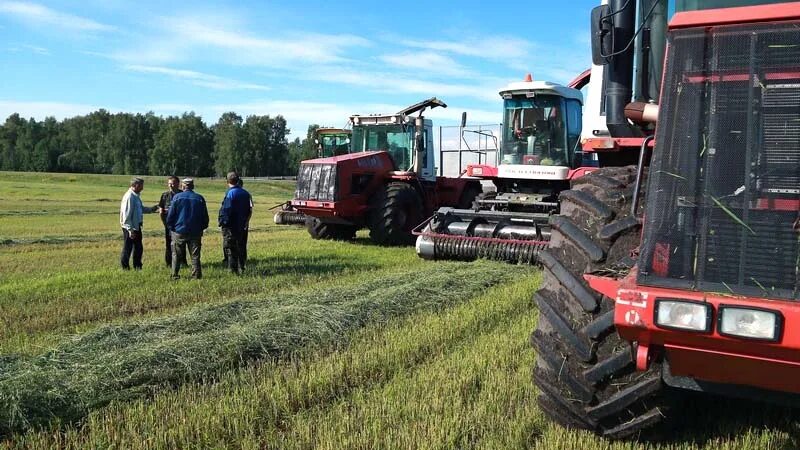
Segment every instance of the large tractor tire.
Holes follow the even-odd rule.
[[[370,238],[377,244],[390,246],[413,245],[416,237],[412,234],[413,229],[423,221],[423,203],[417,190],[411,184],[400,182],[391,182],[386,185],[383,190],[372,199],[372,210],[369,217]]]
[[[635,346],[621,339],[613,326],[614,301],[592,290],[581,276],[585,273],[605,270],[625,274],[635,263],[632,253],[639,243],[640,225],[630,212],[633,188],[636,176],[635,166],[601,169],[574,182],[571,189],[560,193],[560,214],[551,217],[552,233],[548,248],[541,256],[544,272],[542,286],[534,296],[539,312],[539,323],[531,338],[536,354],[534,381],[539,390],[538,403],[545,414],[562,426],[590,430],[607,437],[617,439],[638,436],[663,420],[667,413],[669,399],[661,378],[660,364],[653,362],[649,370],[642,372],[635,369]]]
[[[355,238],[356,231],[356,227],[347,225],[325,223],[314,217],[307,217],[305,223],[308,233],[313,239],[332,240],[351,240]]]

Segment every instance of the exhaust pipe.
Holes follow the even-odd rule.
[[[625,116],[625,106],[631,101],[633,88],[633,74],[634,46],[631,42],[633,38],[636,18],[636,2],[631,0],[608,0],[612,16],[614,45],[612,51],[613,57],[609,58],[606,94],[606,120],[608,129],[612,137],[639,137],[643,134],[629,124]],[[623,51],[627,46],[627,50]]]

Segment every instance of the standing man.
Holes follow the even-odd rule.
[[[162,193],[158,206],[158,211],[165,229],[165,262],[168,267],[171,267],[172,263],[172,244],[171,233],[167,226],[167,216],[174,196],[180,192],[180,181],[177,176],[168,176],[167,183],[168,190]]]
[[[243,233],[242,240],[242,247],[240,253],[240,270],[244,271],[247,259],[247,249],[249,230],[249,225],[254,205],[252,200],[252,196],[251,194],[249,205],[250,211],[247,217]],[[239,182],[239,187],[243,187],[243,181],[240,177]]]
[[[121,266],[123,270],[130,270],[130,262],[131,252],[133,255],[133,268],[140,271],[142,267],[142,257],[143,253],[142,236],[143,217],[144,209],[140,196],[144,186],[144,180],[138,177],[132,179],[129,188],[122,198],[120,208],[120,225],[122,229],[123,237],[123,244],[120,261]]]
[[[201,261],[201,242],[204,230],[208,227],[209,219],[208,212],[205,200],[202,196],[194,192],[194,181],[190,178],[185,178],[182,183],[183,191],[173,197],[167,216],[167,225],[172,234],[173,247],[174,251],[172,257],[172,279],[179,279],[180,261],[185,259],[187,245],[192,258],[192,278],[197,279],[202,278]]]
[[[227,176],[228,189],[219,212],[218,224],[222,228],[223,246],[224,252],[227,259],[229,269],[234,273],[240,274],[244,263],[242,252],[245,246],[244,239],[245,232],[252,210],[251,195],[240,186],[240,178],[236,172],[230,172]]]

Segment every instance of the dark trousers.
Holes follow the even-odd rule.
[[[243,269],[246,257],[246,244],[245,231],[222,227],[223,249],[228,268],[233,272],[238,272]]]
[[[247,247],[249,230],[245,229],[242,233],[242,239],[240,251],[240,267],[242,270],[245,269],[245,264],[247,260]]]
[[[172,267],[172,255],[173,251],[172,246],[172,234],[165,225],[164,231],[165,229],[165,262],[167,266]]]
[[[187,247],[192,260],[192,267],[191,276],[197,279],[202,278],[202,272],[200,259],[201,257],[201,244],[202,236],[184,235],[173,232],[172,237],[173,252],[172,259],[172,274],[173,278],[179,278],[180,261],[186,261],[186,255]]]
[[[123,235],[123,245],[120,260],[121,267],[126,270],[130,270],[130,264],[131,252],[133,257],[133,265],[134,269],[142,269],[142,257],[143,253],[142,236],[141,231],[137,232],[135,238],[131,235],[130,231],[126,229],[122,229]]]

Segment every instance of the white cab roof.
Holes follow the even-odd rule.
[[[579,90],[571,88],[548,81],[523,81],[510,83],[499,93],[502,98],[507,94],[514,95],[523,95],[532,92],[545,94],[558,95],[568,99],[574,99],[583,102],[583,98],[582,94]]]

